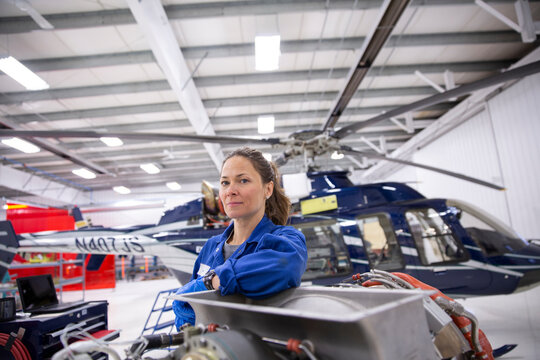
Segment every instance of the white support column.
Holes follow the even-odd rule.
[[[384,135],[381,135],[379,138],[379,146],[382,152],[380,153],[382,154],[386,154],[387,152],[387,148],[386,139]]]
[[[408,130],[406,131],[409,133],[414,133],[414,122],[413,113],[410,111],[405,114],[405,125]]]
[[[215,135],[215,133],[199,94],[194,83],[190,72],[163,7],[160,0],[126,0],[134,17],[148,41],[155,57],[166,77],[191,125],[199,135]],[[219,171],[224,157],[220,144],[215,143],[203,143]]]
[[[446,91],[453,89],[455,86],[454,74],[453,72],[449,70],[445,70],[444,75],[443,73],[444,78]],[[454,97],[449,99],[450,101],[454,101],[458,100]]]
[[[444,75],[445,86],[447,91],[452,89],[455,88],[454,72],[453,74],[453,72],[449,70],[445,70]]]

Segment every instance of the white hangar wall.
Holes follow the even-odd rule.
[[[527,239],[540,239],[540,73],[521,80],[489,100],[484,110],[414,154],[413,161],[440,167],[505,186],[507,191],[498,191],[433,172],[415,168],[417,184],[410,184],[428,197],[454,198],[469,202],[487,211],[512,227]],[[400,170],[388,177],[388,180],[411,181],[411,166]]]

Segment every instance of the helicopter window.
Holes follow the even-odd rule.
[[[324,277],[344,275],[351,271],[351,264],[347,247],[346,248],[340,226],[334,220],[313,222],[294,225],[305,235],[308,254],[307,268],[302,278],[303,281]]]
[[[454,205],[449,208],[456,214],[462,225],[471,239],[476,243],[486,256],[495,256],[519,250],[526,246],[526,242],[519,237],[514,231],[508,228],[498,220],[490,217],[479,210],[463,204],[457,204],[457,201],[453,201]]]
[[[466,260],[466,253],[460,245],[454,238],[450,229],[439,215],[434,209],[429,208],[425,209],[411,210],[406,212],[406,217],[418,250],[419,255],[422,263],[426,265],[437,263]]]
[[[376,214],[376,215],[357,219],[357,224],[363,240],[364,246],[371,268],[383,270],[395,270],[403,268],[405,265],[402,253],[395,236],[391,222],[387,214]]]

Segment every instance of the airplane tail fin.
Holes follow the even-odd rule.
[[[16,235],[12,225],[10,221],[0,221],[0,281],[3,279],[16,253],[19,246],[19,242]]]

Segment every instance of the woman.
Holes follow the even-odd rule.
[[[228,155],[222,164],[219,195],[225,211],[232,221],[223,234],[210,238],[201,251],[195,263],[191,281],[178,290],[177,294],[208,290],[219,289],[222,295],[239,293],[251,298],[264,298],[286,289],[300,285],[301,277],[306,268],[307,252],[304,234],[292,227],[285,225],[290,211],[290,202],[277,182],[277,169],[273,163],[267,161],[258,150],[247,148],[241,148]],[[176,300],[173,304],[177,328],[186,323],[195,324],[195,315],[189,303]]]

